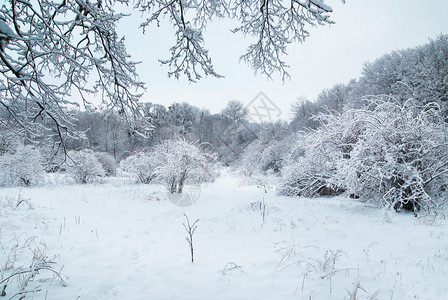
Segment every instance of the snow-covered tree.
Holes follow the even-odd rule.
[[[342,192],[341,188],[334,180],[334,175],[337,169],[337,164],[340,160],[348,157],[352,147],[351,145],[357,141],[359,135],[363,128],[359,126],[355,126],[346,131],[344,125],[353,121],[354,116],[352,112],[344,113],[333,112],[335,113],[320,114],[314,117],[314,120],[319,122],[320,126],[316,129],[310,130],[299,135],[296,144],[293,148],[283,171],[283,182],[280,188],[281,192],[288,195],[312,196],[321,195],[334,195]]]
[[[262,152],[260,163],[261,170],[264,172],[268,172],[279,173],[283,168],[285,163],[285,159],[290,151],[291,145],[290,136],[279,141],[275,140],[270,143]]]
[[[140,182],[146,184],[150,183],[155,177],[155,170],[158,165],[158,161],[155,155],[151,153],[147,152],[138,152],[128,157],[120,162],[120,169],[128,173],[136,174]]]
[[[257,138],[257,133],[259,129],[259,124],[249,123],[248,121],[236,122],[226,119],[221,119],[214,125],[214,130],[217,137],[216,145],[216,150],[222,163],[230,165],[237,161],[248,145]]]
[[[249,109],[247,107],[246,108],[242,102],[234,100],[230,100],[227,104],[225,108],[221,112],[224,117],[234,121],[236,122],[240,122],[246,119],[249,113]]]
[[[209,20],[215,17],[221,18],[226,17],[237,20],[241,23],[232,31],[255,38],[255,42],[249,46],[246,53],[241,56],[241,60],[245,61],[256,71],[271,77],[275,72],[279,72],[284,79],[288,77],[287,64],[282,60],[282,56],[286,54],[286,46],[294,42],[301,42],[309,36],[308,26],[332,24],[329,16],[333,9],[321,0],[299,1],[295,0],[288,2],[270,0],[266,1],[251,0],[247,1],[236,0],[226,1],[218,0],[206,1],[197,1],[139,0],[137,2],[139,7],[146,12],[150,12],[150,17],[141,25],[146,28],[150,23],[159,22],[160,16],[168,16],[176,31],[176,44],[171,48],[172,56],[166,60],[161,60],[162,64],[168,65],[171,70],[169,75],[178,78],[182,75],[186,75],[190,81],[200,80],[203,74],[220,77],[215,71],[207,51],[204,47],[203,33]]]
[[[16,150],[0,155],[0,186],[16,186],[18,185],[27,186],[39,184],[43,181],[45,175],[42,156],[39,151],[31,146],[19,146]]]
[[[46,172],[51,173],[53,173],[65,168],[66,156],[63,152],[54,150],[51,144],[44,144],[39,147],[39,150],[44,160],[45,164],[44,164]]]
[[[89,183],[96,181],[100,177],[105,176],[105,172],[101,164],[98,160],[95,154],[91,150],[85,149],[84,150],[76,151],[73,150],[68,152],[67,165],[67,172],[75,181],[75,182],[84,184]]]
[[[317,113],[319,108],[317,104],[308,100],[306,97],[299,97],[299,99],[292,105],[291,109],[293,117],[290,123],[290,126],[293,131],[299,131],[307,129],[314,129],[318,126],[318,122],[311,118]]]
[[[429,103],[437,103],[445,117],[448,121],[448,35],[440,35],[437,39],[433,40],[426,44],[418,47],[404,50],[393,51],[384,55],[373,62],[365,64],[362,75],[358,81],[353,83],[349,84],[348,99],[348,103],[351,107],[360,108],[369,104],[368,99],[362,96],[377,95],[386,95],[391,96],[390,101],[394,101],[402,105],[411,99],[417,105],[425,105]]]
[[[140,88],[144,85],[136,79],[135,63],[129,61],[123,40],[116,32],[116,24],[124,15],[114,12],[117,1],[63,1],[38,0],[34,1],[13,1],[5,2],[0,10],[1,28],[0,36],[7,39],[9,43],[4,43],[0,53],[0,103],[15,122],[4,122],[5,125],[27,134],[29,137],[42,138],[59,141],[63,147],[67,136],[76,136],[76,129],[73,124],[73,116],[66,110],[80,105],[75,101],[70,101],[69,94],[78,95],[86,106],[90,106],[89,95],[99,93],[106,106],[136,112],[139,95],[134,92],[134,88]]]
[[[332,195],[339,192],[334,186],[331,181],[335,172],[335,162],[332,153],[333,148],[331,144],[314,142],[314,145],[318,147],[314,150],[308,147],[307,141],[311,142],[315,141],[308,135],[300,137],[296,147],[286,163],[286,165],[282,170],[282,182],[279,189],[282,194],[293,196],[303,196],[307,197],[319,195]]]
[[[0,127],[0,155],[2,155],[9,152],[14,152],[20,146],[21,142],[17,135],[12,132],[9,130]]]
[[[158,166],[155,173],[158,180],[163,183],[171,194],[177,193],[178,194],[182,193],[185,184],[208,182],[214,181],[217,175],[214,164],[215,156],[201,149],[200,145],[196,145],[182,140],[168,140],[154,148],[152,152],[157,158],[158,162]]]
[[[168,107],[168,114],[167,118],[169,124],[177,128],[180,133],[186,133],[191,131],[193,126],[197,123],[200,115],[200,110],[196,107],[185,102],[181,103],[174,103]]]
[[[350,85],[338,84],[331,88],[323,90],[318,96],[316,100],[316,105],[322,109],[328,110],[330,111],[341,112],[348,101],[348,95],[350,91]]]

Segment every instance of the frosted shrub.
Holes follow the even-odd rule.
[[[105,172],[101,164],[98,160],[94,153],[90,150],[85,149],[78,151],[72,151],[74,150],[68,152],[67,167],[67,171],[70,176],[75,180],[75,182],[84,184],[89,183],[96,181],[100,177],[105,176]]]
[[[97,159],[102,166],[106,176],[112,176],[116,175],[117,167],[117,163],[114,157],[108,153],[104,152],[95,152],[94,154]]]
[[[438,105],[432,104],[421,107],[406,104],[401,106],[390,102],[380,102],[373,111],[363,110],[356,110],[357,117],[351,123],[347,123],[344,130],[361,123],[365,129],[350,153],[350,157],[339,161],[336,176],[340,186],[344,187],[348,193],[358,196],[363,200],[373,202],[380,206],[389,205],[397,209],[415,210],[437,207],[448,195],[448,128],[441,115]]]
[[[292,141],[295,134],[291,134],[288,127],[283,123],[278,122],[273,124],[266,124],[258,133],[257,139],[253,141],[245,148],[237,165],[244,175],[249,176],[270,173],[279,173],[284,165],[284,160],[292,147]]]
[[[128,157],[120,162],[120,169],[126,172],[136,174],[140,182],[146,184],[150,183],[154,179],[155,175],[155,169],[158,163],[154,155],[144,152],[140,152],[132,155]]]
[[[262,153],[261,146],[258,140],[248,145],[242,154],[238,165],[237,166],[244,176],[251,176],[261,172],[260,167]]]
[[[349,130],[344,130],[345,124],[350,122],[354,116],[350,111],[344,114],[321,115],[314,117],[321,122],[321,127],[315,130],[311,130],[298,136],[296,144],[286,162],[282,172],[283,178],[280,187],[280,192],[287,195],[296,196],[334,195],[342,192],[342,188],[334,178],[337,171],[338,162],[342,159],[347,157],[352,148],[351,144],[357,141],[359,135],[362,130],[361,126],[355,126]]]
[[[275,173],[279,173],[283,167],[284,163],[284,159],[289,151],[290,143],[289,139],[285,139],[281,141],[274,141],[267,146],[262,153],[260,163],[261,170],[265,172],[269,172],[270,171]]]
[[[66,159],[66,156],[63,150],[54,152],[56,151],[55,150],[52,146],[48,145],[44,145],[39,148],[39,150],[45,162],[45,171],[48,173],[54,173],[61,170],[62,165],[63,166]]]
[[[155,147],[153,153],[157,158],[159,165],[156,170],[156,178],[165,185],[171,194],[178,193],[182,193],[185,183],[198,183],[214,181],[217,175],[214,165],[215,156],[204,151],[197,145],[180,140],[168,140]]]
[[[250,144],[244,151],[238,166],[239,168],[245,176],[251,176],[255,174],[276,173],[280,172],[284,165],[284,161],[290,149],[290,140],[287,138],[279,141],[275,140],[264,144],[257,140]]]
[[[39,151],[30,146],[19,146],[15,152],[10,152],[0,156],[0,186],[16,186],[20,185],[25,186],[36,185],[43,181],[45,174],[43,164],[43,160]]]
[[[368,202],[372,202],[379,206],[390,206],[396,209],[416,210],[438,207],[448,195],[448,128],[437,105],[431,104],[421,107],[405,103],[404,105],[378,100],[370,103],[371,107],[364,109],[353,109],[344,111],[340,114],[319,115],[322,126],[318,129],[305,134],[296,146],[296,156],[292,155],[289,159],[289,166],[284,170],[281,190],[284,194],[309,196],[319,194],[328,189],[333,192],[342,192]]]

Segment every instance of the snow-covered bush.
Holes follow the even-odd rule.
[[[290,144],[289,137],[279,141],[275,140],[265,144],[257,140],[251,143],[244,151],[241,157],[240,163],[238,167],[245,176],[251,176],[255,174],[276,173],[280,172],[284,165],[284,161],[291,147]]]
[[[73,150],[68,152],[67,167],[67,171],[70,176],[75,180],[75,182],[84,184],[96,181],[100,177],[105,176],[105,172],[101,164],[98,160],[95,154],[91,150],[83,149],[85,150],[75,151]]]
[[[128,157],[120,162],[120,169],[126,172],[136,174],[140,182],[146,184],[150,183],[154,179],[155,175],[155,170],[158,165],[158,162],[155,156],[150,153],[144,152],[140,152],[132,155]]]
[[[359,134],[363,130],[361,126],[354,126],[349,130],[345,130],[346,124],[350,122],[354,117],[353,112],[347,112],[324,115],[314,117],[321,122],[321,126],[315,130],[311,130],[298,136],[296,144],[293,148],[282,172],[282,183],[280,186],[280,192],[287,195],[313,196],[320,195],[333,195],[341,193],[342,189],[334,179],[337,169],[337,165],[340,160],[346,158],[351,150],[351,144],[357,141]]]
[[[260,170],[260,164],[262,151],[260,149],[261,146],[258,139],[247,146],[243,153],[242,152],[241,158],[237,167],[241,172],[245,176],[251,176],[261,171]]]
[[[349,155],[348,159],[343,159],[339,161],[335,178],[340,186],[349,193],[360,197],[365,201],[373,202],[379,205],[389,205],[397,209],[417,210],[421,208],[429,209],[438,206],[448,195],[448,127],[443,118],[437,105],[431,104],[421,107],[407,104],[399,105],[389,102],[379,102],[373,111],[365,110],[356,110],[356,118],[346,124],[344,130],[348,130],[352,127],[361,125],[364,129]]]
[[[30,146],[19,146],[15,152],[9,152],[0,156],[0,186],[15,186],[19,185],[28,186],[38,184],[43,181],[45,174],[43,164],[43,160],[39,151]]]
[[[106,152],[95,152],[94,154],[99,162],[102,166],[106,176],[112,176],[116,175],[117,167],[117,163],[114,157],[108,153]]]
[[[214,164],[215,156],[204,151],[197,145],[181,140],[167,140],[154,148],[153,153],[156,157],[159,165],[156,169],[155,173],[158,180],[163,183],[171,194],[178,193],[182,193],[184,185],[188,183],[198,183],[214,181],[217,175]]]
[[[265,172],[272,172],[276,173],[280,172],[284,165],[284,160],[289,152],[290,148],[290,144],[289,139],[285,139],[280,141],[274,141],[266,147],[262,153],[260,163],[261,170]]]
[[[279,173],[284,164],[284,160],[292,147],[291,144],[292,136],[286,124],[279,122],[272,124],[264,124],[257,134],[257,139],[251,142],[244,150],[238,163],[237,166],[242,172],[246,176],[258,175],[268,173]]]
[[[448,195],[448,127],[443,118],[437,105],[433,104],[420,107],[406,103],[401,105],[386,101],[376,100],[369,108],[344,110],[341,114],[320,115],[321,127],[302,136],[296,147],[295,155],[290,156],[288,167],[284,169],[281,190],[284,194],[309,196],[321,194],[330,194],[343,191],[347,194],[381,206],[388,205],[398,209],[417,210],[421,208],[428,209],[439,205]]]

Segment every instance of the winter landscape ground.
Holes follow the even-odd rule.
[[[448,299],[448,40],[446,16],[433,13],[446,11],[446,1],[414,1],[413,5],[392,4],[388,0],[354,4],[347,0],[348,13],[328,1],[188,0],[109,0],[33,0],[29,1],[3,1],[0,11],[0,299],[177,299],[200,300],[227,299]],[[363,54],[367,62],[353,73],[357,54]],[[314,30],[326,26],[341,29],[318,35]],[[172,84],[159,80],[161,70],[177,82]],[[310,38],[311,51],[293,46]],[[250,75],[231,63],[236,58],[250,70]],[[317,95],[306,95],[318,83],[324,89]],[[276,86],[256,80],[252,73],[273,81]],[[228,33],[238,37],[229,41]]]
[[[183,208],[174,205],[166,198],[166,189],[160,185],[135,184],[130,178],[111,178],[104,184],[75,185],[71,184],[24,188],[1,188],[0,193],[1,208],[0,215],[0,258],[3,280],[17,270],[27,271],[34,259],[53,263],[50,270],[41,269],[38,274],[26,274],[14,277],[1,285],[5,299],[21,299],[20,284],[28,292],[25,299],[443,299],[448,293],[448,222],[445,217],[446,211],[429,216],[400,213],[371,206],[352,199],[340,197],[307,199],[278,196],[273,190],[266,193],[255,184],[246,183],[228,171],[223,170],[221,176],[213,183],[202,185],[200,198],[193,206]],[[191,262],[190,253],[183,224],[187,222],[184,213],[192,222],[199,219],[193,238],[195,263]]]

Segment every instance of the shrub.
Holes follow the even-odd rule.
[[[39,151],[31,146],[19,146],[15,152],[9,152],[0,156],[0,186],[15,186],[20,185],[25,186],[36,185],[43,181],[45,174],[43,164],[43,160]]]
[[[439,206],[448,195],[448,128],[437,104],[429,104],[423,107],[412,105],[410,101],[402,105],[376,98],[367,108],[346,110],[339,114],[319,115],[322,126],[316,130],[304,134],[296,146],[296,155],[289,158],[290,165],[284,170],[281,190],[284,194],[308,196],[323,194],[332,194],[344,191],[348,195],[382,206],[388,205],[396,209],[417,210],[422,208],[429,209]]]
[[[359,126],[355,126],[349,130],[345,130],[346,124],[351,122],[355,116],[351,112],[315,116],[315,119],[319,120],[322,126],[317,129],[311,130],[298,136],[296,144],[293,148],[288,158],[282,173],[282,182],[280,186],[280,192],[287,195],[296,196],[314,196],[335,195],[343,192],[343,188],[334,180],[337,169],[337,165],[340,160],[348,156],[351,150],[351,144],[357,141],[359,134],[363,129]]]
[[[105,176],[114,176],[116,175],[117,167],[117,163],[114,157],[108,153],[104,152],[95,152],[94,154],[100,164],[105,172]]]
[[[105,176],[105,172],[101,164],[98,160],[94,153],[90,150],[84,149],[85,150],[75,151],[73,150],[68,152],[67,167],[67,171],[70,176],[75,180],[75,182],[84,184],[93,182],[100,177]]]
[[[197,145],[180,140],[168,140],[154,148],[153,152],[156,157],[159,164],[155,172],[157,179],[163,183],[171,194],[178,193],[182,193],[185,183],[199,183],[212,181],[216,178],[217,174],[214,168],[213,161],[215,160],[215,156],[204,151]]]
[[[280,172],[284,165],[284,160],[291,149],[291,143],[295,134],[291,134],[287,126],[284,123],[279,122],[272,124],[266,124],[259,130],[257,139],[253,141],[245,148],[237,165],[244,175],[249,176],[270,173],[280,173]]]
[[[448,128],[442,117],[438,105],[431,104],[421,107],[406,104],[400,105],[388,102],[382,102],[373,111],[357,110],[357,119],[348,127],[356,123],[362,123],[365,128],[350,154],[349,159],[340,160],[336,176],[340,186],[344,186],[348,193],[361,197],[362,200],[376,203],[378,205],[390,205],[396,209],[417,210],[421,208],[427,209],[438,206],[447,195],[448,183]]]
[[[136,174],[140,182],[146,184],[150,183],[155,177],[155,170],[157,166],[157,160],[152,154],[144,152],[140,152],[132,155],[128,157],[120,162],[120,167],[123,171],[131,173]]]

